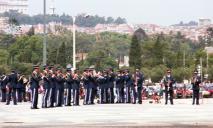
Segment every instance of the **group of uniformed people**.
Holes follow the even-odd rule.
[[[63,74],[61,68],[54,69],[54,66],[46,66],[43,72],[40,73],[39,66],[34,66],[34,68],[30,82],[30,86],[32,93],[32,104],[31,109],[37,109],[38,99],[38,93],[40,86],[40,81],[42,81],[43,89],[42,89],[44,93],[42,101],[42,108],[54,107],[69,106],[74,105],[78,106],[79,104],[80,96],[79,98],[80,93],[80,89],[83,88],[84,92],[84,100],[83,104],[86,105],[94,104],[95,98],[99,97],[98,103],[102,104],[109,103],[114,103],[116,100],[116,103],[136,103],[136,99],[138,98],[138,103],[140,104],[142,103],[142,99],[141,95],[144,78],[143,74],[137,69],[134,75],[130,74],[128,70],[122,71],[120,70],[116,73],[113,72],[113,69],[109,68],[101,72],[97,72],[93,69],[89,68],[85,69],[82,76],[77,69],[73,71],[68,67],[65,74]]]
[[[67,106],[78,106],[80,98],[80,90],[83,89],[84,95],[84,99],[83,104],[86,105],[94,104],[95,98],[99,98],[98,103],[102,104],[111,103],[131,103],[135,104],[137,103],[142,104],[142,92],[144,80],[144,76],[142,72],[138,69],[132,74],[127,70],[120,70],[115,73],[111,67],[103,71],[96,72],[93,68],[86,68],[82,74],[77,70],[72,71],[71,68],[67,68],[66,73],[62,73],[62,69],[59,68],[55,69],[54,66],[44,66],[44,70],[40,71],[40,66],[34,66],[33,71],[28,82],[23,75],[12,70],[11,74],[7,75],[3,74],[0,80],[2,100],[1,101],[9,105],[12,98],[14,105],[17,105],[17,100],[19,102],[26,101],[26,87],[29,83],[31,92],[31,103],[32,101],[31,109],[38,109],[38,97],[39,91],[43,92],[42,103],[42,108],[56,107]],[[167,70],[166,74],[163,78],[162,83],[165,88],[165,104],[168,104],[168,98],[173,106],[173,84],[176,82],[171,73],[171,70]],[[193,91],[193,104],[199,104],[199,87],[201,80],[196,70],[192,79]]]
[[[4,73],[1,75],[0,80],[1,98],[1,102],[6,102],[6,105],[9,105],[11,100],[13,100],[13,104],[16,105],[17,105],[17,102],[22,102],[22,101],[26,102],[27,100],[25,96],[26,94],[26,86],[28,81],[27,80],[20,72],[16,73],[13,69],[9,75],[7,75]]]

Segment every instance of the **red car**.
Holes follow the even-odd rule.
[[[207,91],[210,92],[210,96],[213,96],[213,86],[211,86],[207,88]]]

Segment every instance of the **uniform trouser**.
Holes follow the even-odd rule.
[[[44,94],[42,100],[42,106],[43,108],[47,108],[48,106],[49,97],[50,89],[45,89]]]
[[[109,103],[109,97],[108,92],[109,88],[105,88],[104,91],[104,99],[105,103]]]
[[[63,97],[64,99],[62,92],[63,94],[63,90],[60,88],[56,88],[56,106],[60,107],[61,105],[62,107],[63,101]]]
[[[132,86],[131,89],[131,101],[134,105],[136,103],[137,93],[136,95],[136,90],[134,86]]]
[[[57,89],[53,88],[50,88],[49,96],[50,106],[48,107],[54,107],[54,104],[56,100],[55,101],[56,98],[55,93],[56,95],[56,91],[55,90]]]
[[[1,91],[2,95],[1,93],[2,97],[1,102],[6,102],[6,94],[7,92],[6,87],[5,89],[1,89]]]
[[[71,88],[67,88],[66,90],[65,88],[66,93],[66,97],[65,100],[66,98],[65,102],[65,106],[71,106],[71,97],[72,93],[71,95],[72,89]]]
[[[16,103],[17,105],[16,92],[17,90],[14,88],[9,88],[7,96],[7,104],[9,104],[11,100],[11,96],[15,105]]]
[[[138,103],[142,103],[142,87],[137,87],[137,91]]]
[[[36,88],[32,88],[31,91],[31,95],[32,103],[31,108],[37,108],[38,100],[38,89]]]
[[[171,104],[173,104],[173,90],[165,90],[165,104],[169,103],[168,102],[168,96],[170,96],[170,100],[169,98]]]
[[[124,102],[129,103],[131,102],[130,87],[128,85],[126,88],[126,93],[125,91],[126,95],[126,101]]]
[[[95,90],[96,92],[95,88],[89,88],[89,104],[94,104],[94,101],[96,93]]]
[[[78,89],[73,89],[73,104],[75,105],[79,105],[79,96],[80,90]]]
[[[23,92],[22,94],[22,88],[18,88],[17,91],[17,96],[18,102],[22,102],[22,101],[23,97],[22,99],[23,94],[22,96]]]
[[[117,98],[117,102],[120,103],[124,103],[125,102],[124,95],[124,88],[116,88]]]
[[[198,106],[199,102],[199,90],[193,90],[193,103],[191,104],[195,104],[195,102]]]
[[[104,98],[104,89],[102,88],[100,88],[100,104],[101,104],[105,103]]]
[[[26,88],[24,86],[22,89],[22,97],[25,103],[27,101],[26,96]]]
[[[90,92],[89,94],[90,89],[89,88],[85,88],[85,92],[84,96],[85,94],[84,99],[84,104],[86,104],[84,105],[89,104],[89,98]]]
[[[113,88],[109,88],[109,99],[110,101],[108,102],[113,103],[114,103],[114,88],[112,87]]]

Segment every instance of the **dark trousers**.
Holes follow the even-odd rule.
[[[85,94],[84,99],[84,105],[85,105],[89,104],[89,100],[90,90],[89,88],[85,88],[84,93],[85,93],[84,96]]]
[[[38,89],[36,88],[32,88],[31,91],[32,92],[31,95],[32,103],[31,108],[37,108],[38,102]]]
[[[142,87],[137,87],[137,93],[138,103],[142,103]]]
[[[193,103],[192,103],[194,106],[195,102],[198,106],[199,104],[199,90],[193,90]]]
[[[110,101],[109,102],[109,97],[108,92],[109,88],[105,88],[104,91],[104,99],[105,103],[109,103]]]
[[[125,101],[124,92],[124,88],[116,88],[117,98],[117,103],[124,103]]]
[[[48,106],[49,97],[50,89],[46,89],[45,88],[44,93],[42,100],[42,106],[43,108],[47,108]]]
[[[96,89],[94,88],[89,88],[89,104],[94,104],[94,101],[96,93]]]
[[[67,88],[66,90],[65,88],[66,93],[66,97],[65,100],[66,98],[65,102],[65,106],[71,106],[71,97],[72,93],[71,95],[72,89],[71,88]]]
[[[136,90],[134,86],[132,86],[131,89],[131,101],[134,105],[136,103],[137,93],[136,95]]]
[[[100,97],[99,95],[100,100],[100,104],[101,104],[105,103],[104,98],[104,89],[102,87],[100,90]]]
[[[6,95],[7,91],[6,88],[5,89],[1,89],[2,97],[1,102],[6,102]]]
[[[56,93],[56,89],[54,88],[50,88],[49,96],[50,106],[48,107],[54,107],[54,104],[56,100],[55,101],[56,97],[55,95]]]
[[[27,94],[26,91],[26,87],[22,88],[22,97],[25,103],[26,101],[27,103],[26,94]]]
[[[78,89],[73,89],[73,105],[79,105],[79,98],[80,90]]]
[[[110,99],[109,103],[114,103],[114,88],[112,87],[113,88],[109,88],[109,101]]]
[[[126,88],[126,93],[125,91],[126,95],[126,101],[124,102],[128,103],[131,103],[131,98],[130,91],[130,87],[128,85]]]
[[[17,91],[17,96],[18,102],[22,102],[23,96],[23,95],[22,91],[23,93],[22,88],[18,88]]]
[[[165,104],[169,103],[168,102],[168,95],[170,98],[169,99],[171,104],[173,105],[173,90],[165,90]]]
[[[63,103],[64,98],[63,95],[64,97],[63,93],[64,91],[60,88],[56,88],[56,105],[57,107],[61,107]]]
[[[14,105],[18,104],[17,103],[16,94],[17,90],[14,88],[9,88],[7,95],[7,104],[9,105],[11,100],[11,96],[12,97]]]

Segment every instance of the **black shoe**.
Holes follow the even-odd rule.
[[[14,103],[14,105],[17,105],[17,103]]]
[[[6,103],[6,105],[9,105],[11,103]]]

